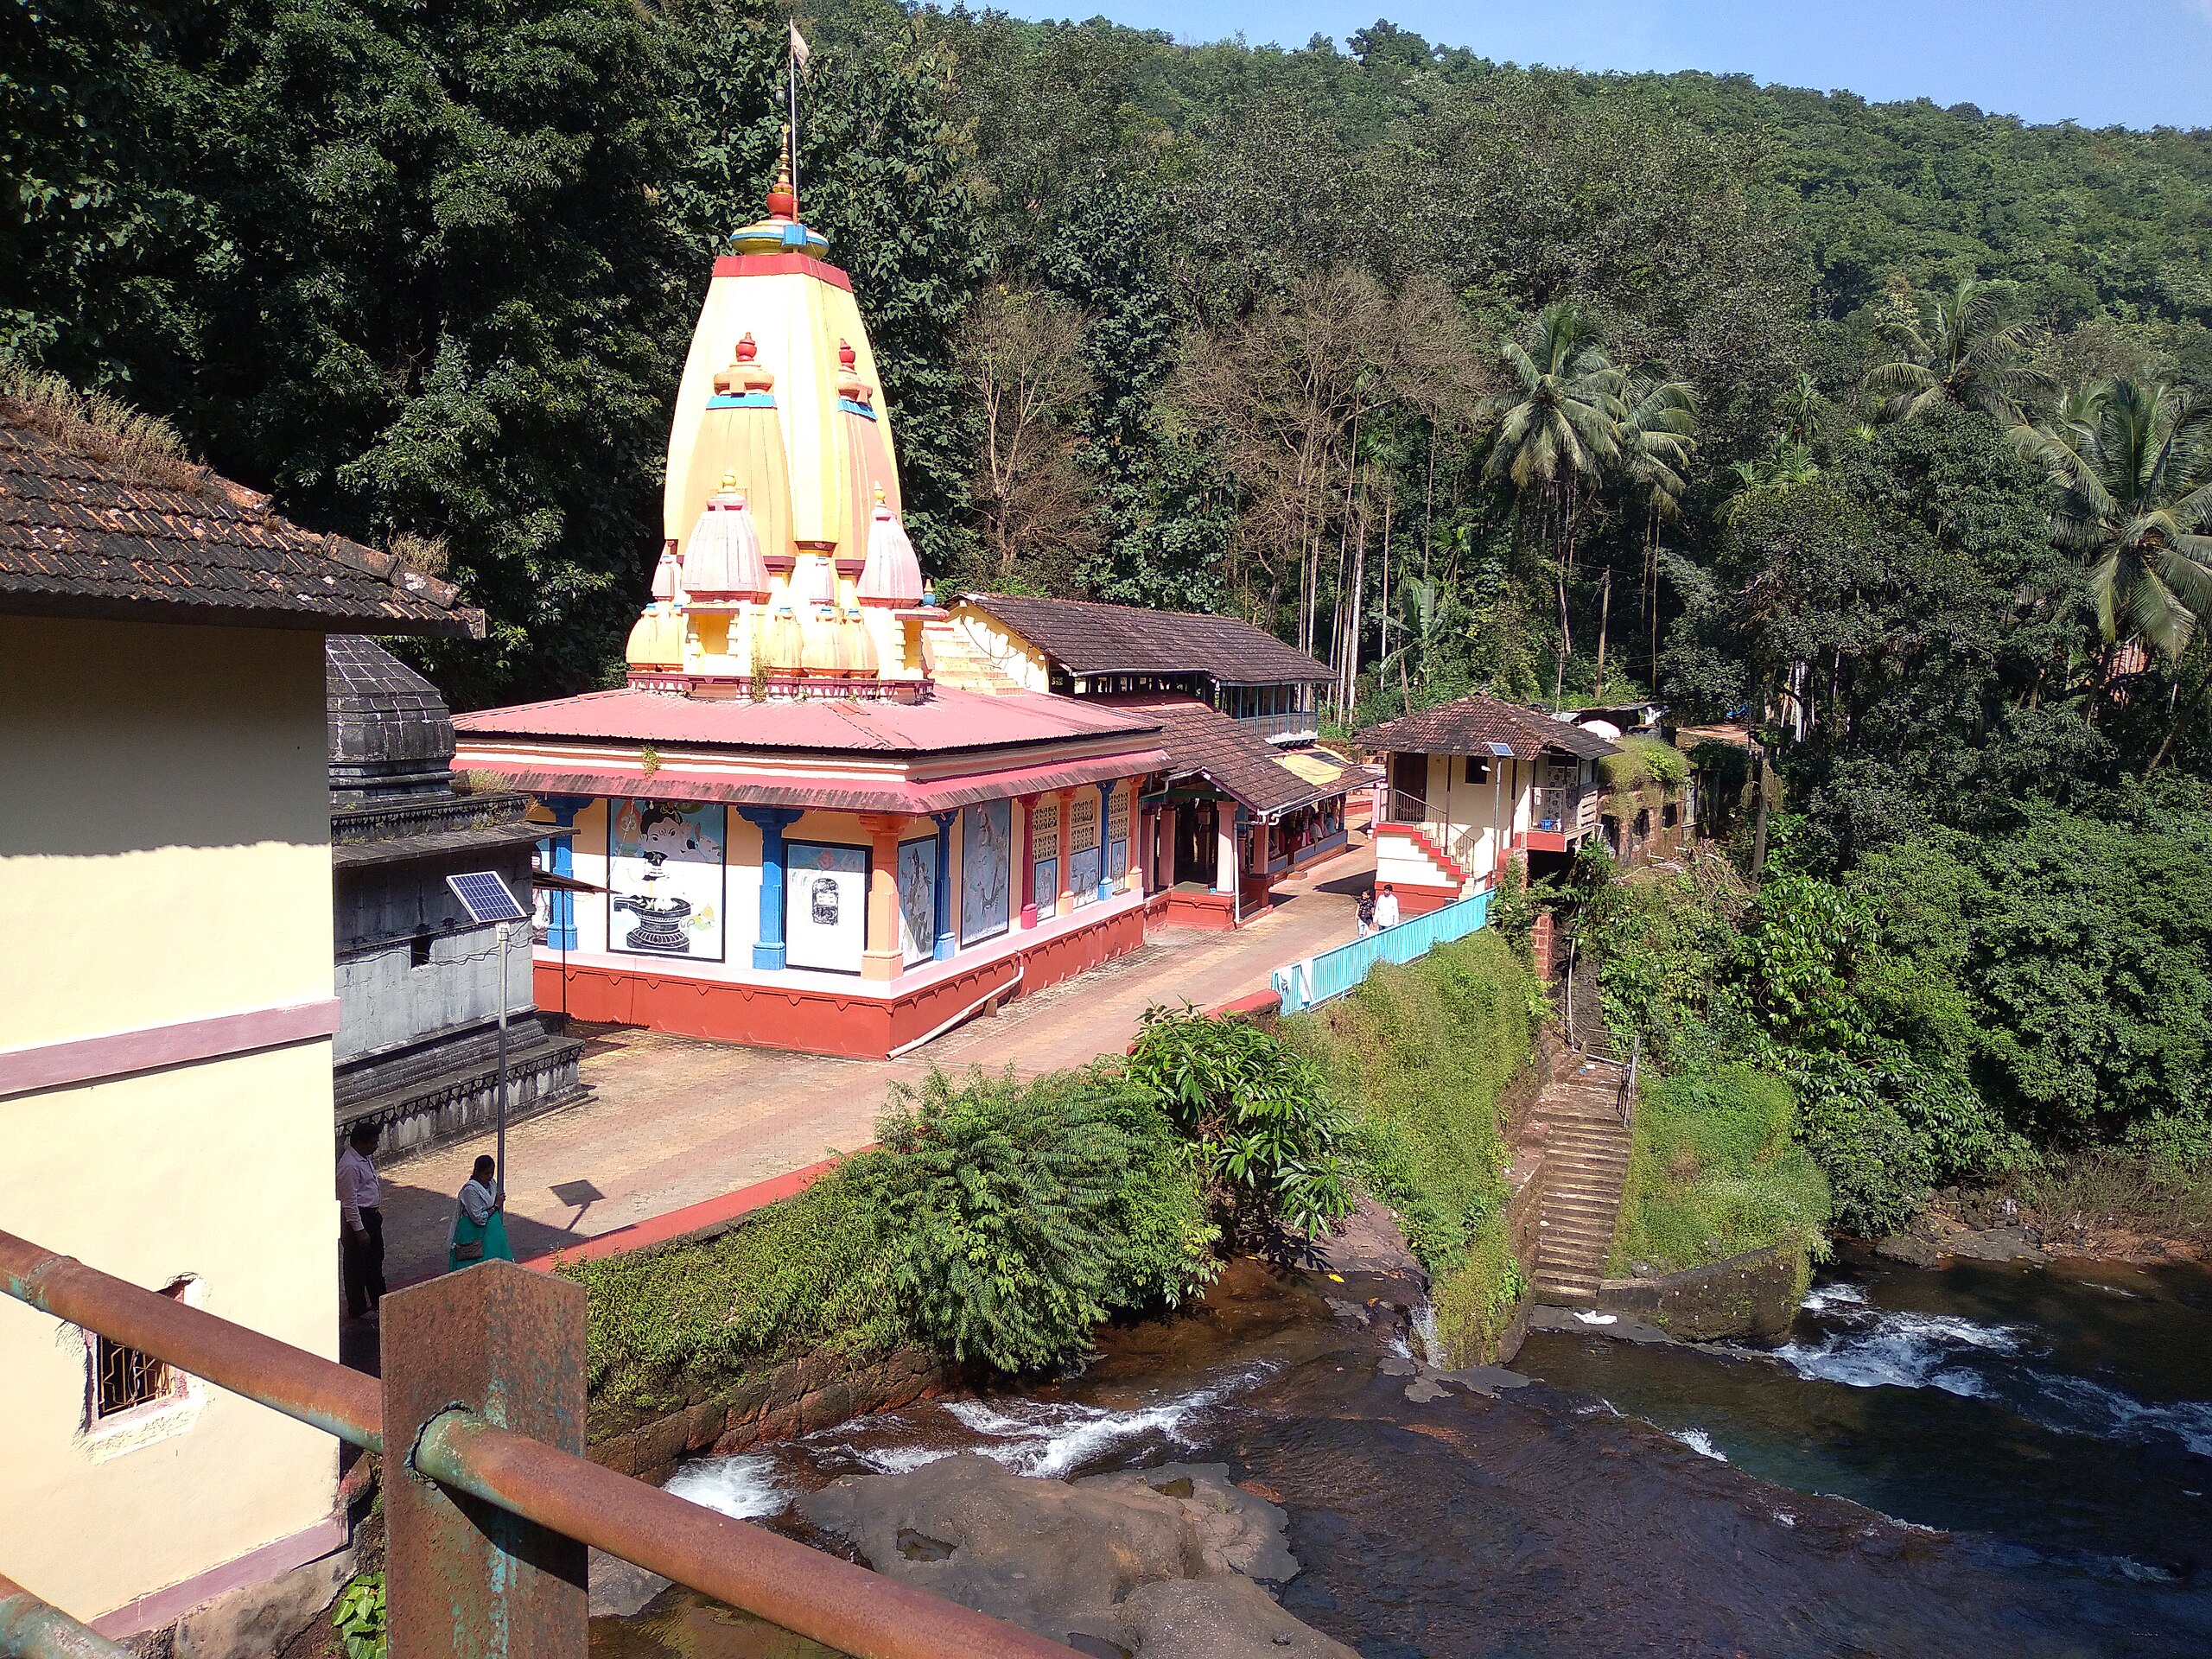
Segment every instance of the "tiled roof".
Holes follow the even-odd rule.
[[[1367,782],[1365,769],[1342,763],[1318,750],[1300,751],[1296,768],[1267,741],[1247,731],[1238,721],[1191,697],[1133,694],[1096,700],[1157,722],[1173,773],[1199,775],[1252,812],[1266,818],[1342,794]]]
[[[457,589],[358,543],[303,531],[268,509],[264,497],[210,474],[196,489],[145,483],[124,466],[36,429],[20,417],[19,408],[0,400],[0,613],[305,628],[330,632],[482,637],[482,612],[461,607]]]
[[[1395,753],[1466,755],[1494,753],[1493,745],[1503,744],[1516,759],[1530,759],[1550,747],[1592,761],[1616,752],[1616,747],[1605,739],[1567,722],[1478,693],[1373,727],[1357,734],[1360,748],[1372,753]]]
[[[988,695],[940,687],[919,704],[825,696],[798,701],[703,700],[637,686],[454,716],[454,727],[464,740],[505,737],[598,740],[757,749],[918,755],[1100,737],[1128,738],[1134,747],[1149,747],[1157,721],[1084,701],[1039,693]]]
[[[969,603],[998,619],[1074,675],[1092,676],[1115,673],[1205,674],[1225,683],[1326,683],[1334,677],[1330,670],[1313,657],[1246,621],[1205,613],[1160,611],[1088,601],[976,592],[963,596]]]

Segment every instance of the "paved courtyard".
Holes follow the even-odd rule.
[[[867,1144],[893,1084],[920,1081],[931,1068],[1013,1070],[1025,1076],[1082,1064],[1127,1047],[1147,1007],[1187,1001],[1204,1008],[1266,988],[1274,968],[1352,938],[1354,893],[1372,875],[1372,850],[1361,844],[1279,889],[1276,906],[1237,933],[1157,928],[1142,949],[1016,1001],[997,1016],[976,1020],[899,1061],[867,1061],[791,1054],[624,1027],[601,1031],[587,1046],[582,1077],[597,1093],[588,1103],[511,1127],[509,1229],[518,1255],[525,1257],[728,1193]],[[490,1135],[389,1164],[382,1172],[390,1282],[403,1283],[442,1269],[454,1199],[475,1156],[493,1147]]]

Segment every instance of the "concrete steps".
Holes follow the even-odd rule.
[[[1534,1284],[1539,1298],[1557,1304],[1581,1306],[1594,1304],[1617,1224],[1630,1154],[1630,1132],[1618,1116],[1618,1092],[1626,1069],[1609,1060],[1590,1058],[1547,1088],[1536,1103],[1534,1115],[1545,1137],[1544,1179]]]

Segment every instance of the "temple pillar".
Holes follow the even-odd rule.
[[[1098,835],[1100,861],[1096,897],[1103,902],[1112,896],[1114,879],[1109,869],[1110,849],[1110,805],[1116,782],[1108,781],[1096,785],[1100,798]]]
[[[1217,840],[1216,893],[1235,893],[1239,880],[1235,809],[1229,801],[1218,799],[1214,803],[1214,817]]]
[[[1072,914],[1073,907],[1071,863],[1071,807],[1077,791],[1071,788],[1059,791],[1058,862],[1059,892],[1057,898],[1055,913],[1063,916]]]
[[[955,954],[956,944],[951,907],[951,828],[958,815],[957,811],[945,811],[931,815],[938,826],[934,917],[933,958],[940,961],[950,958]]]
[[[872,849],[865,945],[861,972],[863,979],[886,981],[895,979],[903,969],[897,876],[899,836],[909,820],[902,817],[865,813],[857,821],[870,837]]]
[[[756,969],[779,970],[786,966],[785,831],[802,815],[801,809],[741,806],[738,814],[760,830],[762,847],[756,941],[753,948],[753,965]]]
[[[573,842],[575,817],[594,798],[561,795],[538,798],[555,817],[555,832],[544,839],[550,874],[574,879]],[[547,945],[558,951],[578,949],[574,892],[555,891],[549,895]]]
[[[1019,926],[1024,930],[1036,927],[1038,917],[1034,890],[1035,859],[1033,815],[1037,797],[1033,795],[1017,798],[1015,816],[1019,827],[1020,905]]]

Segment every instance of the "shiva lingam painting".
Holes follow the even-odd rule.
[[[722,919],[725,807],[633,799],[623,802],[609,818],[610,949],[644,954],[721,960],[723,953]],[[634,925],[621,931],[613,918],[624,911],[634,917]]]

